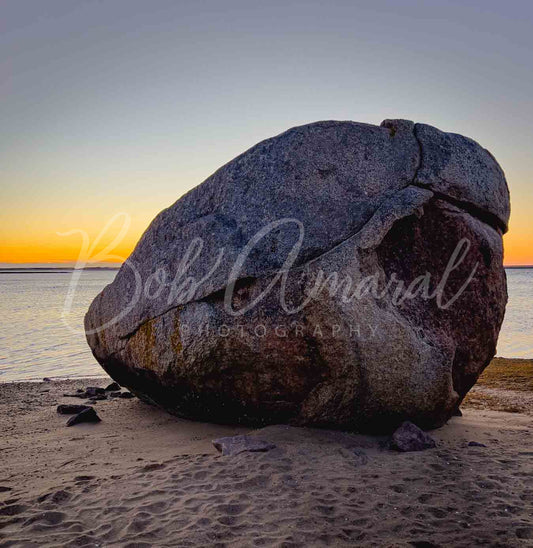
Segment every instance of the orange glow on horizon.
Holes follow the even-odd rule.
[[[74,235],[68,238],[59,236],[55,233],[45,233],[40,235],[34,234],[28,235],[24,238],[20,236],[8,239],[4,238],[0,250],[0,263],[22,264],[27,263],[71,263],[77,261],[80,253],[80,239]],[[533,247],[528,239],[524,238],[522,234],[510,232],[504,236],[504,265],[509,266],[533,265]],[[145,227],[131,227],[126,236],[112,251],[113,255],[119,256],[122,260],[115,258],[104,258],[98,262],[117,264],[124,260],[131,254]],[[101,252],[116,236],[117,230],[114,230],[101,241],[100,245],[96,246],[94,252]],[[94,240],[98,236],[97,232],[93,231],[91,235]]]

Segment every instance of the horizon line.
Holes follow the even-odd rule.
[[[35,262],[0,262],[0,269],[32,268],[35,269],[41,268],[56,269],[65,268],[76,269],[75,265],[77,261],[55,261],[39,262],[33,261]],[[91,268],[120,268],[124,263],[124,261],[120,262],[103,262],[78,268],[80,270]],[[504,264],[503,268],[533,268],[533,263],[526,263],[524,264]],[[24,265],[42,265],[40,266],[32,266],[24,267]],[[45,266],[47,265],[64,265],[62,266]],[[3,266],[5,265],[14,265],[12,266]]]

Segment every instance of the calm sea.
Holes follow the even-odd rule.
[[[86,343],[83,331],[83,317],[90,303],[103,287],[111,282],[116,274],[116,270],[84,271],[81,275],[76,294],[69,312],[65,314],[64,305],[72,275],[71,271],[20,271],[8,274],[0,269],[0,381],[7,381],[56,377],[96,376],[102,375],[103,371],[93,357]],[[533,269],[507,269],[509,302],[498,346],[498,356],[533,358]]]

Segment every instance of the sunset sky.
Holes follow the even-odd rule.
[[[505,264],[533,264],[533,31],[533,1],[450,1],[375,0],[369,1],[156,1],[4,0],[0,5],[0,263],[76,261],[81,241],[79,234],[57,235],[77,228],[88,233],[91,243],[115,214],[125,212],[132,222],[113,259],[126,258],[153,216],[235,156],[259,141],[293,126],[323,119],[353,120],[377,124],[386,118],[406,118],[472,137],[494,154],[506,173],[511,192],[512,213],[509,234],[505,236]],[[118,233],[121,223],[116,221],[94,250],[102,249]]]

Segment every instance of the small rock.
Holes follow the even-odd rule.
[[[125,399],[135,398],[134,397],[134,395],[130,392],[121,392],[118,397]]]
[[[93,396],[91,396],[88,394],[90,400],[94,401],[98,401],[107,400],[107,395],[105,394],[97,394]]]
[[[468,444],[469,447],[488,447],[484,444],[479,442],[474,441],[470,441]]]
[[[265,452],[277,447],[273,444],[250,436],[242,435],[235,436],[220,438],[212,441],[215,448],[225,456],[232,456],[244,452]]]
[[[47,377],[45,377],[41,380],[44,382],[51,382],[51,378]]]
[[[390,447],[398,451],[403,452],[420,451],[436,447],[436,443],[434,439],[414,424],[406,420],[394,433],[392,436]]]
[[[57,413],[62,414],[78,414],[85,410],[90,408],[86,405],[68,404],[62,404],[57,406]]]
[[[354,449],[353,450],[353,454],[355,457],[356,463],[359,465],[363,465],[367,464],[369,460],[367,454],[361,449],[356,448]]]
[[[97,395],[101,395],[105,394],[105,390],[103,388],[97,387],[87,387],[85,391],[85,395],[88,397],[92,397]]]
[[[114,382],[110,384],[105,388],[106,393],[107,392],[118,391],[121,389],[119,384],[115,382]]]
[[[119,391],[115,392],[110,392],[108,393],[108,397],[112,398],[121,397],[121,392]]]
[[[89,407],[69,419],[66,425],[69,427],[83,422],[94,423],[100,422],[101,420],[94,409],[95,408]]]
[[[85,393],[85,392],[78,393],[78,392],[76,393],[64,393],[63,396],[66,397],[83,398],[87,397]]]

